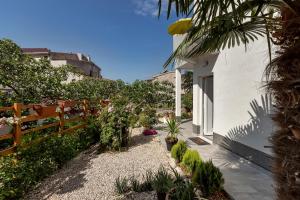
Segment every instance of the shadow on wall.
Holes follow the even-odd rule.
[[[221,145],[226,148],[238,154],[247,159],[255,162],[265,168],[269,168],[270,164],[270,160],[266,159],[272,159],[270,155],[271,154],[270,147],[269,138],[274,129],[274,125],[270,115],[272,111],[271,100],[269,95],[264,95],[266,96],[261,96],[261,105],[257,100],[253,100],[250,104],[252,111],[248,111],[250,118],[249,123],[245,125],[241,125],[233,128],[229,131],[226,137],[222,139]]]

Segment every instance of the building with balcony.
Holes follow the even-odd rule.
[[[101,68],[94,63],[89,56],[87,56],[81,53],[70,53],[56,52],[49,50],[51,49],[43,48],[22,48],[24,54],[30,55],[31,56],[36,59],[45,58],[49,59],[51,64],[55,67],[58,67],[64,65],[71,65],[76,68],[79,72],[83,74],[83,76],[82,76],[74,75],[70,75],[67,81],[68,82],[81,79],[84,76],[87,76],[97,78],[102,78],[101,73]]]

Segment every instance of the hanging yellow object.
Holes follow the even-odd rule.
[[[184,18],[186,19],[181,19],[170,25],[168,29],[168,33],[171,35],[179,34],[183,34],[187,32],[192,26],[193,25],[192,22],[191,18]]]

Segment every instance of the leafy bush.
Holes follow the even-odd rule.
[[[130,189],[129,184],[129,180],[126,178],[125,177],[123,178],[118,177],[115,182],[115,189],[118,194],[122,194],[127,193]]]
[[[184,109],[185,107],[186,112],[191,112],[193,107],[193,95],[190,91],[189,93],[185,93],[182,97],[182,102]]]
[[[201,190],[204,196],[209,196],[218,191],[222,190],[223,188],[224,181],[223,176],[219,169],[213,165],[212,161],[211,160],[207,162],[203,162],[199,165],[196,168],[192,178],[193,183],[198,186]]]
[[[62,136],[60,135],[50,137],[39,143],[33,144],[26,148],[19,148],[16,153],[0,158],[0,199],[18,199],[22,197],[25,192],[59,168],[61,168],[65,162],[73,158],[80,151],[85,148],[87,144],[83,144],[82,141],[86,141],[89,136],[81,131],[71,134]]]
[[[200,157],[198,152],[195,150],[188,149],[185,153],[182,160],[182,164],[186,169],[188,173],[193,173],[197,165],[201,163],[202,161]]]
[[[156,110],[149,107],[150,106],[145,106],[147,107],[141,112],[139,119],[140,125],[148,129],[153,127],[157,122],[156,114]]]
[[[129,119],[130,114],[128,110],[125,106],[127,105],[125,104],[121,105],[117,104],[111,105],[111,106],[104,109],[97,120],[98,120],[99,126],[101,130],[100,139],[101,144],[103,144],[107,149],[121,150],[121,148],[127,146],[129,133],[130,117]]]
[[[171,156],[179,162],[181,162],[184,155],[187,149],[187,145],[185,141],[181,140],[179,141],[178,142],[178,143],[173,146],[171,150]]]
[[[181,115],[181,119],[192,119],[192,113],[183,112]]]

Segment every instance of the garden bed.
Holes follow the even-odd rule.
[[[42,199],[59,200],[68,199],[77,200],[88,199],[122,199],[123,197],[116,194],[114,186],[115,179],[120,176],[124,176],[129,177],[134,175],[138,178],[148,170],[156,171],[161,165],[167,167],[169,166],[169,159],[159,141],[155,136],[143,136],[140,129],[135,129],[132,135],[131,146],[128,151],[120,152],[108,152],[100,154],[96,153],[99,148],[95,147],[81,154],[75,159],[70,162],[58,172],[41,183],[38,187],[24,198],[33,200]],[[150,200],[153,195],[152,193],[147,193]],[[138,199],[138,195],[133,195],[133,199]],[[143,195],[143,199],[146,199],[145,195]]]

